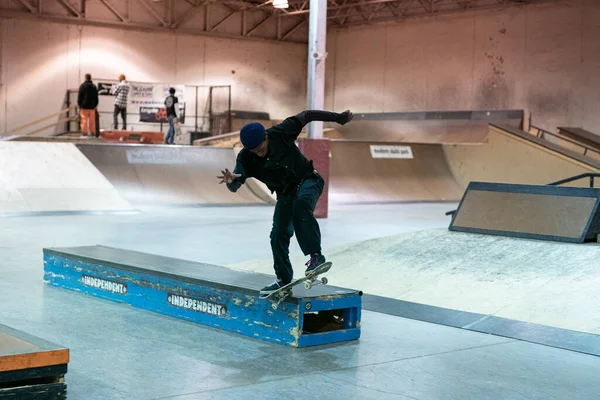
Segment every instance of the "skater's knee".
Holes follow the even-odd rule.
[[[285,227],[274,226],[270,234],[271,243],[277,242],[283,240],[290,240],[290,238],[294,235],[293,226],[289,225],[291,226]]]
[[[294,205],[293,219],[295,224],[300,222],[305,219],[312,217],[314,209],[313,203],[309,200],[298,200]]]
[[[312,212],[314,206],[314,202],[311,198],[307,197],[302,197],[304,198],[299,198],[295,201],[294,206],[294,210],[293,208],[294,215],[301,213],[308,212]]]

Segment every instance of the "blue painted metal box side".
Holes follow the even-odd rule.
[[[298,304],[283,302],[277,310],[267,307],[256,297],[227,290],[199,286],[175,279],[159,278],[150,274],[120,270],[99,264],[44,253],[44,278],[49,284],[77,291],[108,300],[127,303],[135,307],[182,319],[188,320],[239,334],[289,346],[298,347],[299,325]]]
[[[313,346],[336,342],[355,340],[360,338],[361,331],[360,327],[362,300],[361,296],[357,295],[340,297],[334,296],[325,296],[314,299],[302,299],[299,309],[301,312],[299,324],[300,332],[299,343],[299,347]],[[302,332],[307,312],[331,311],[332,310],[343,310],[343,329],[328,332],[312,333],[307,334]]]

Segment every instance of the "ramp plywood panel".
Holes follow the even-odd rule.
[[[600,199],[600,189],[563,187],[539,185],[523,185],[473,182],[469,185],[449,229],[457,231],[558,241],[579,242],[595,238],[598,233],[598,206]]]
[[[481,181],[518,184],[546,184],[557,180],[587,172],[596,172],[597,170],[593,167],[569,158],[553,150],[544,148],[534,143],[502,131],[491,126],[488,138],[488,143],[477,145],[444,145],[444,151],[453,175],[461,186],[465,187],[472,181]],[[585,186],[589,183],[585,180],[582,180],[566,185],[570,186]]]
[[[459,201],[464,191],[456,182],[450,171],[441,144],[388,143],[393,146],[398,145],[409,147],[413,158],[373,158],[370,145],[387,145],[382,143],[331,140],[330,189],[329,198],[332,203],[389,202],[422,201]]]
[[[4,325],[0,325],[0,373],[19,370],[43,367],[66,364],[69,362],[69,350],[45,341],[41,339],[9,327]]]
[[[429,143],[439,144],[444,143],[481,143],[485,142],[488,134],[487,121],[481,121],[423,120],[401,121],[395,120],[369,121],[355,120],[343,126],[335,125],[335,129],[341,133],[345,139],[356,140],[383,141]]]
[[[74,145],[69,143],[49,143],[1,141],[0,146],[0,213],[21,212],[65,211],[131,210],[131,206],[123,199],[112,185]]]
[[[576,239],[582,236],[590,216],[596,203],[596,199],[579,197],[559,198],[537,194],[489,192],[477,190],[473,190],[466,193],[462,206],[466,210],[456,216],[454,227],[460,227],[498,231],[505,231],[554,236],[561,236]]]
[[[224,168],[234,169],[235,163],[235,154],[232,149],[203,147],[116,145],[78,145],[81,151],[132,205],[175,205],[208,204],[265,204],[244,185],[235,193],[231,193],[224,184],[219,185],[217,177]]]

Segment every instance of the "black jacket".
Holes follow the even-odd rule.
[[[301,182],[311,176],[314,171],[313,163],[301,153],[295,142],[304,126],[311,121],[327,121],[336,122],[343,125],[347,122],[348,115],[317,110],[307,110],[288,118],[280,124],[266,130],[266,134],[269,139],[267,156],[262,158],[243,148],[238,155],[234,172],[242,176],[227,186],[230,191],[235,192],[249,177],[253,177],[264,183],[273,192],[277,192],[277,196],[294,196]]]
[[[86,81],[80,85],[78,97],[78,106],[82,109],[94,109],[98,106],[99,100],[98,95],[98,91],[96,85],[91,81]]]

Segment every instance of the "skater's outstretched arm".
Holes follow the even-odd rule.
[[[240,160],[241,156],[241,152],[237,158],[235,167],[233,173],[226,169],[221,171],[222,175],[216,177],[220,180],[219,184],[226,183],[227,188],[232,192],[236,192],[245,182],[248,177]]]
[[[317,121],[336,122],[342,125],[346,124],[348,122],[353,118],[353,114],[348,110],[341,113],[336,113],[327,111],[315,110],[306,110],[298,114],[293,117],[301,123],[303,128],[307,124],[313,121]]]
[[[287,138],[296,140],[305,125],[313,121],[337,122],[338,124],[343,125],[352,120],[353,114],[349,110],[339,113],[317,110],[305,110],[300,113],[286,119],[280,124],[272,129],[279,131]]]
[[[221,171],[222,175],[216,177],[220,180],[219,184],[225,183],[228,189],[232,192],[236,192],[242,185],[245,181],[246,178],[239,174],[233,173],[227,169]]]

